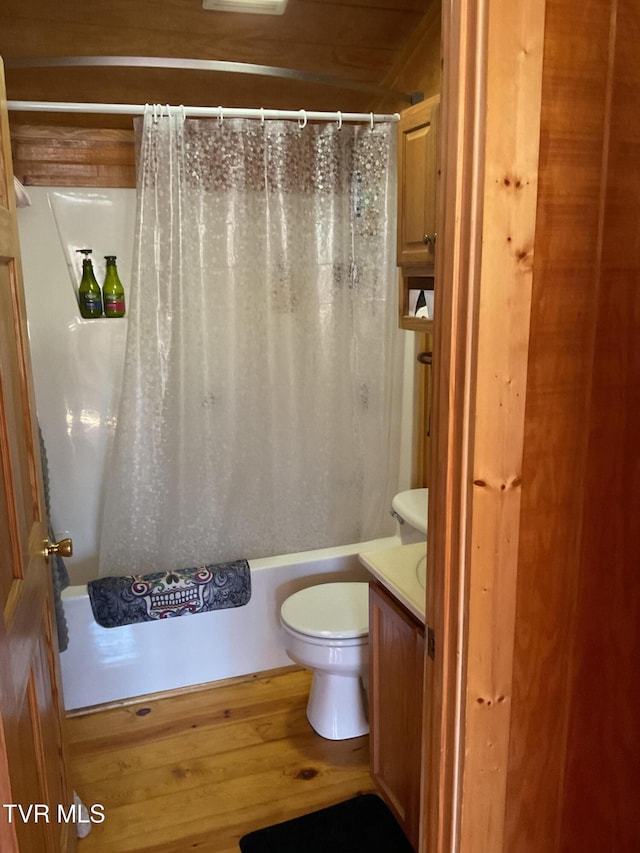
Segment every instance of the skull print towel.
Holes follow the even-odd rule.
[[[184,615],[242,606],[249,601],[251,594],[251,582],[249,564],[245,559],[232,562],[182,570],[118,577],[106,577],[88,582],[88,590],[94,618],[100,626],[110,628],[139,622],[154,621]]]

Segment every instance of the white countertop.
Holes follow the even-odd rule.
[[[418,565],[426,553],[426,542],[389,548],[379,551],[359,553],[359,560],[384,587],[421,622],[425,622],[426,589],[418,580]]]

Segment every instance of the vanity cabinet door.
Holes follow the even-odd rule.
[[[372,777],[384,799],[395,815],[412,845],[417,849],[419,828],[421,761],[423,674],[425,646],[424,626],[417,622],[381,585],[371,582],[370,588],[370,768]]]

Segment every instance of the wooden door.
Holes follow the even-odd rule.
[[[53,614],[50,572],[42,550],[47,531],[33,398],[12,173],[3,68],[0,61],[0,607],[0,850],[4,853],[47,853],[72,850],[75,846],[75,826],[59,819],[58,804],[68,813],[72,797],[66,779],[63,745],[61,700],[58,688],[57,665],[57,643],[53,630]]]

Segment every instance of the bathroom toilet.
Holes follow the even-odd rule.
[[[368,703],[366,689],[368,678],[368,582],[337,582],[311,586],[288,597],[281,606],[281,624],[285,633],[285,645],[288,656],[295,662],[312,671],[313,676],[306,716],[314,730],[326,739],[339,740],[360,736],[368,732]],[[427,528],[428,488],[402,491],[392,500],[392,513],[397,520],[401,544],[425,542]]]
[[[422,488],[403,491],[395,495],[392,501],[392,509],[391,513],[396,519],[398,523],[398,528],[401,544],[412,544],[425,541],[427,533],[428,497],[428,488]]]
[[[296,592],[285,600],[281,608],[281,622],[285,635],[287,653],[293,661],[313,672],[312,682],[307,708],[307,717],[314,730],[323,737],[334,741],[361,736],[369,732],[366,687],[368,668],[368,584],[364,582],[339,582],[316,585]]]

